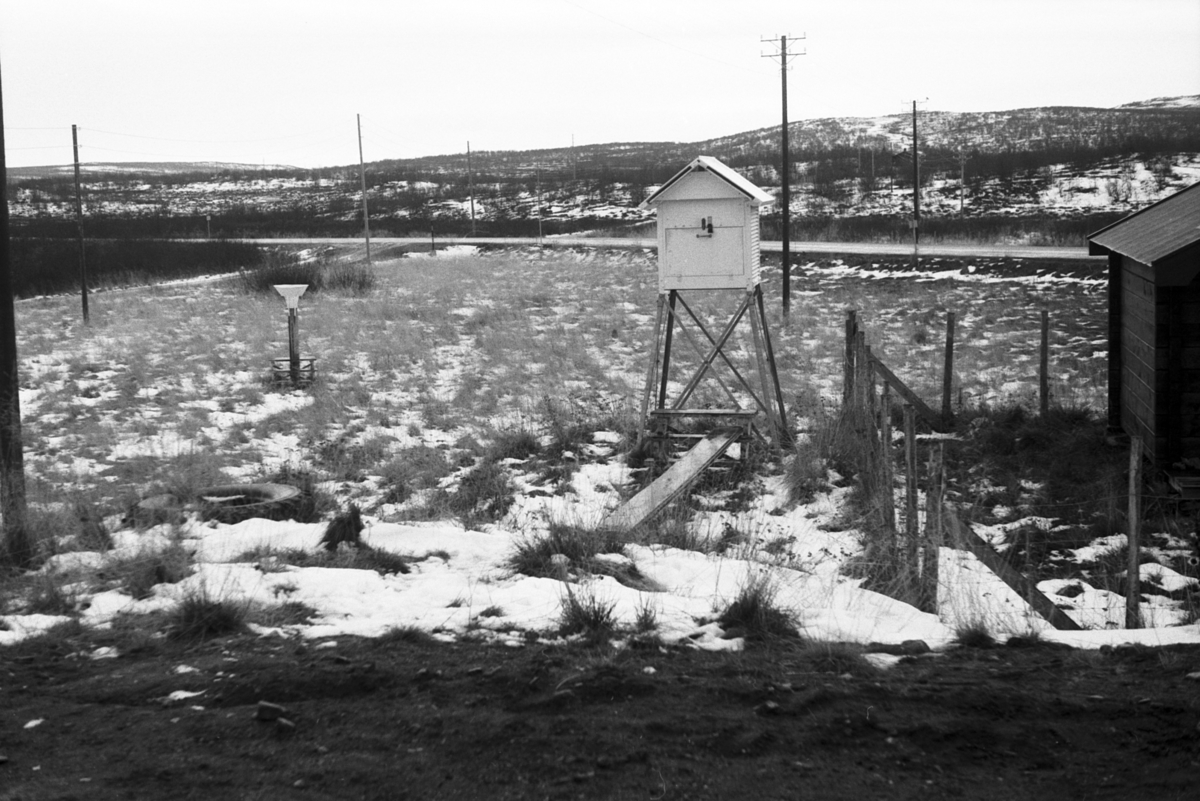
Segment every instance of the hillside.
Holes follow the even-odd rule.
[[[1037,235],[1019,231],[999,235],[1076,242],[1088,226],[1139,208],[1200,179],[1200,95],[1140,101],[1116,108],[1047,107],[988,112],[919,111],[917,118],[921,214],[933,226],[940,219],[1045,219]],[[372,228],[381,234],[445,233],[522,234],[553,233],[628,226],[650,218],[636,203],[698,153],[716,156],[765,188],[779,190],[779,127],[774,126],[698,142],[626,142],[530,151],[485,151],[466,153],[374,161],[366,166]],[[85,164],[85,208],[93,235],[149,234],[154,235],[353,235],[362,228],[358,164],[312,170],[215,163],[173,164]],[[802,120],[791,124],[793,210],[800,233],[811,237],[892,238],[905,236],[903,218],[912,215],[912,114],[897,113],[883,116]],[[75,208],[72,169],[63,165],[10,171],[10,209],[19,231],[58,235]],[[765,234],[778,236],[778,209],[766,211]],[[843,221],[832,234],[828,220]]]

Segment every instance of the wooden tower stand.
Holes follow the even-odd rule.
[[[650,195],[641,206],[657,208],[659,295],[653,345],[641,406],[644,433],[641,449],[672,458],[687,450],[634,498],[605,518],[603,526],[623,530],[643,524],[678,496],[736,442],[770,441],[777,449],[791,444],[760,285],[759,208],[774,198],[714,158],[700,156]],[[718,291],[727,299],[736,292],[741,301],[719,332],[695,313],[683,294]],[[673,353],[678,338],[698,359],[676,396],[671,398],[672,379]],[[735,331],[749,325],[753,351],[750,365],[736,366],[732,344]],[[717,384],[725,399],[715,408],[710,395],[702,401],[696,391],[705,380]],[[687,426],[689,419],[708,425]]]
[[[761,287],[757,284],[744,292],[740,304],[723,328],[716,336],[693,311],[678,288],[659,295],[654,338],[654,352],[649,364],[641,408],[641,414],[647,438],[665,445],[673,439],[685,439],[689,436],[680,432],[678,424],[689,418],[711,420],[739,430],[741,439],[748,440],[753,436],[782,448],[791,444],[772,343],[766,319]],[[677,335],[701,359],[676,397],[669,397],[673,349]],[[744,324],[749,324],[754,350],[754,377],[739,369],[726,350],[735,331]],[[690,406],[698,388],[705,379],[716,382],[729,403],[718,408]],[[721,363],[732,379],[722,378],[716,362]],[[700,333],[692,333],[689,323]]]

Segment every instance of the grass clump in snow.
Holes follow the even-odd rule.
[[[192,641],[204,640],[242,631],[248,619],[248,605],[228,598],[213,597],[204,585],[200,585],[184,595],[168,619],[168,636],[174,639]]]
[[[961,623],[955,630],[955,643],[962,647],[980,649],[988,649],[997,646],[996,640],[982,620],[973,620]]]
[[[440,491],[437,506],[443,506],[452,515],[459,518],[465,526],[470,527],[495,522],[503,518],[513,504],[516,488],[508,472],[504,466],[492,461],[485,461],[461,474],[455,489]]]
[[[563,599],[560,617],[560,633],[564,636],[582,635],[587,642],[605,643],[612,635],[616,627],[615,603],[598,598],[594,591],[589,588],[574,589],[568,583]]]
[[[278,572],[278,565],[289,565],[300,568],[313,567],[344,569],[371,570],[382,575],[410,573],[410,564],[434,556],[442,557],[445,552],[432,552],[419,558],[395,553],[363,544],[358,547],[344,545],[331,551],[322,549],[313,552],[298,548],[276,549],[265,547],[251,549],[233,558],[232,562],[255,562],[263,572]]]
[[[792,615],[777,605],[777,587],[767,573],[759,573],[748,577],[736,596],[719,614],[717,620],[727,633],[736,630],[749,640],[761,640],[775,638],[794,638],[798,635]]]
[[[417,445],[402,450],[379,468],[386,490],[383,496],[383,502],[400,504],[408,501],[416,492],[435,488],[440,480],[452,473],[452,467],[444,450],[422,445]]]
[[[839,642],[805,642],[798,655],[797,661],[815,672],[866,677],[876,675],[879,671],[866,657],[862,645]]]
[[[74,614],[77,610],[79,598],[74,586],[62,577],[51,573],[36,573],[28,586],[24,613],[29,614],[66,615]]]
[[[141,600],[150,597],[156,584],[176,584],[193,574],[193,556],[180,542],[171,542],[161,547],[144,550],[131,556],[111,560],[105,563],[98,574],[100,578],[116,582],[134,599]]]
[[[600,553],[624,556],[626,541],[616,532],[555,522],[543,533],[525,537],[516,542],[513,550],[504,564],[515,573],[536,577],[546,577],[566,580],[571,570],[612,575],[614,570],[605,562],[596,558]]]
[[[291,625],[306,625],[320,614],[316,609],[304,603],[295,601],[286,601],[280,604],[271,606],[255,606],[249,610],[246,616],[246,622],[262,626],[275,628]]]

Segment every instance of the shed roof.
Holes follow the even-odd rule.
[[[1140,263],[1152,266],[1163,261],[1200,242],[1200,181],[1145,208],[1093,233],[1088,237],[1090,255],[1098,255],[1113,252],[1129,257]]]
[[[709,172],[727,183],[751,201],[752,205],[759,206],[774,202],[774,197],[758,187],[737,172],[714,157],[700,155],[661,186],[640,204],[642,208],[654,206],[665,199],[664,195],[674,186],[690,174],[697,172]]]

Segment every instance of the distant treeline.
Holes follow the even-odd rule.
[[[188,242],[139,239],[89,240],[85,243],[85,256],[89,288],[139,285],[174,279],[231,272],[258,266],[264,260],[261,250],[253,244],[234,241],[204,241]],[[13,287],[16,297],[30,297],[79,291],[81,277],[78,245],[74,240],[14,236],[10,241]]]
[[[1118,212],[1101,212],[1066,218],[1042,214],[1010,216],[958,217],[922,217],[920,232],[921,241],[928,243],[953,242],[988,244],[1007,242],[1049,246],[1078,247],[1086,245],[1086,236],[1125,216]],[[799,241],[904,243],[913,241],[908,217],[900,215],[852,217],[820,216],[804,216],[793,218],[790,228],[790,239]],[[781,240],[780,215],[762,217],[761,231],[763,240]]]
[[[289,237],[360,237],[364,234],[361,213],[354,214],[352,220],[315,213],[304,209],[258,209],[247,208],[212,214],[210,222],[193,217],[145,216],[87,218],[86,228],[88,240],[140,238],[204,239],[210,229],[214,240]],[[536,217],[510,216],[476,221],[473,232],[480,237],[527,237],[569,234],[614,225],[611,219],[586,218],[576,219],[544,219],[540,226]],[[383,237],[470,236],[473,226],[469,218],[434,218],[426,212],[406,219],[378,218],[372,208],[371,236]],[[9,222],[15,237],[43,239],[75,239],[77,230],[74,221],[60,218],[13,218]]]

